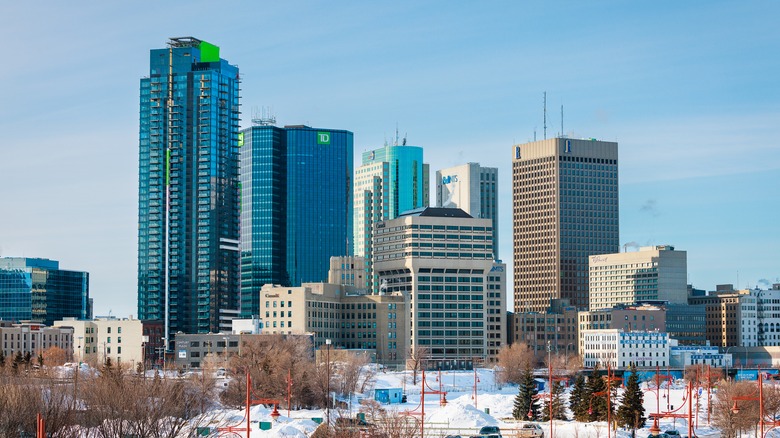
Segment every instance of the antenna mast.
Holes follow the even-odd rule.
[[[561,137],[565,137],[564,132],[564,119],[563,115],[564,115],[563,109],[563,105],[561,105]]]
[[[544,133],[544,138],[546,141],[546,131],[547,127],[546,122],[546,90],[543,94],[543,107]]]

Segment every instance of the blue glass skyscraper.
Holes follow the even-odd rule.
[[[258,314],[260,288],[265,284],[289,285],[289,279],[286,267],[287,261],[287,139],[285,130],[271,125],[253,126],[241,132],[240,149],[240,175],[242,204],[241,217],[241,315],[248,317]]]
[[[352,218],[353,135],[350,131],[315,128],[299,125],[280,128],[269,125],[258,125],[243,131],[243,145],[241,149],[242,214],[241,219],[242,236],[241,313],[246,316],[258,313],[260,286],[270,283],[297,286],[302,283],[323,281],[327,278],[330,256],[352,255]]]
[[[237,67],[220,58],[218,47],[192,37],[171,38],[167,48],[152,50],[150,56],[150,76],[140,80],[138,281],[138,318],[165,320],[166,338],[175,332],[196,333],[218,332],[225,310],[238,310],[239,268],[239,197],[238,174],[239,110],[239,73]]]
[[[46,259],[9,257],[0,259],[0,320],[15,321],[30,320],[48,325],[67,317],[86,319],[91,316],[89,293],[89,276],[87,272],[63,270],[59,269],[59,262]]]

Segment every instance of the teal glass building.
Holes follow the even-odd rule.
[[[138,313],[141,320],[165,320],[165,338],[171,341],[170,332],[198,333],[219,332],[227,310],[238,310],[239,268],[239,207],[238,165],[239,121],[239,69],[220,57],[218,47],[192,37],[171,38],[167,48],[150,50],[150,75],[140,81],[138,278]]]
[[[278,127],[266,124],[253,126],[242,132],[241,163],[240,170],[242,207],[241,220],[241,315],[246,316],[257,315],[259,311],[259,290],[265,284],[296,286],[306,282],[319,282],[327,279],[330,257],[352,254],[352,223],[353,133],[348,131],[309,127],[301,125]]]
[[[373,249],[372,238],[375,224],[381,221],[394,219],[404,212],[429,206],[429,165],[423,162],[423,148],[418,146],[396,145],[386,145],[381,148],[362,153],[362,165],[356,170],[355,177],[354,204],[354,230],[353,234],[354,256],[365,257],[367,269],[366,276],[369,280],[369,289],[378,293],[379,284],[373,272]]]
[[[29,320],[51,326],[53,322],[68,317],[87,319],[91,317],[89,293],[89,273],[80,271],[60,270],[58,261],[48,259],[7,257],[0,259],[0,320],[17,322]]]

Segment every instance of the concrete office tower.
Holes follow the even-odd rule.
[[[322,281],[327,278],[331,257],[351,254],[352,221],[353,133],[349,131],[309,127],[301,125],[276,127],[263,120],[241,132],[241,163],[240,172],[242,207],[241,216],[241,315],[248,318],[259,312],[259,290],[265,283],[296,286],[306,282]]]
[[[459,208],[476,218],[492,219],[493,235],[493,260],[499,260],[498,249],[498,168],[482,167],[477,163],[469,163],[436,171],[436,207]]]
[[[89,293],[89,276],[87,272],[60,270],[58,261],[46,259],[17,257],[0,258],[0,320],[11,321],[32,321],[36,323],[50,325],[56,320],[68,317],[83,319],[88,318],[91,312]]]
[[[615,253],[619,251],[618,202],[618,144],[612,142],[555,138],[513,146],[513,194],[514,304],[516,312],[543,311],[549,307],[551,299],[563,298],[579,309],[588,309],[588,257],[597,254]]]
[[[376,293],[379,286],[372,269],[372,235],[375,223],[396,218],[400,214],[406,211],[429,206],[429,165],[423,162],[423,148],[416,146],[387,145],[381,148],[363,153],[361,166],[356,169],[354,195],[354,256],[365,257],[368,263],[367,272],[369,288]]]
[[[670,303],[687,304],[687,252],[677,251],[671,245],[658,245],[660,246],[642,247],[638,251],[590,256],[589,264],[589,310],[609,308],[619,304],[631,304],[644,301],[665,301]]]
[[[498,350],[506,341],[506,297],[504,265],[493,261],[492,250],[492,222],[488,219],[477,219],[456,208],[425,208],[404,213],[395,219],[376,223],[374,238],[374,267],[381,284],[379,293],[386,294],[404,293],[410,301],[410,326],[413,331],[403,334],[410,337],[408,344],[412,352],[423,351],[430,369],[469,368],[474,358],[478,361],[493,361]]]
[[[171,38],[167,48],[151,50],[149,76],[140,80],[139,203],[138,255],[138,319],[165,321],[166,340],[175,332],[205,333],[220,331],[220,321],[226,319],[225,309],[238,310],[239,271],[239,188],[238,184],[239,100],[239,70],[220,57],[218,47],[192,37]]]

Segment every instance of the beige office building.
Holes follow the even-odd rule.
[[[588,260],[591,255],[616,253],[619,249],[618,206],[618,143],[580,139],[554,138],[513,146],[513,223],[514,267],[514,305],[516,313],[545,311],[550,305],[551,299],[568,299],[575,307],[585,310],[588,305]]]
[[[107,317],[88,320],[63,319],[54,323],[54,327],[70,327],[74,328],[72,351],[75,359],[79,361],[101,364],[109,357],[115,365],[120,363],[127,368],[133,367],[144,360],[144,345],[147,339],[144,335],[142,321],[132,318],[123,318]]]
[[[406,296],[399,294],[371,295],[352,287],[326,283],[305,283],[299,287],[287,287],[276,285],[264,285],[260,292],[260,313],[264,322],[263,334],[313,334],[315,348],[321,348],[329,338],[334,348],[372,351],[377,362],[393,368],[404,366],[409,333]]]
[[[409,298],[410,331],[408,331],[410,352],[424,351],[428,369],[468,368],[474,359],[478,363],[494,361],[499,348],[506,343],[506,308],[505,265],[492,260],[492,221],[488,219],[475,219],[459,208],[426,208],[404,213],[395,219],[377,223],[374,233],[374,268],[379,278],[381,291],[392,294],[400,293]]]
[[[621,304],[630,304],[646,301],[663,301],[679,304],[687,304],[687,252],[679,251],[669,245],[642,247],[637,251],[610,254],[592,255],[589,261],[589,310],[605,309]]]
[[[365,257],[351,256],[335,256],[330,258],[330,263],[327,283],[354,287],[358,290],[366,290],[368,286],[367,279],[367,265]]]

